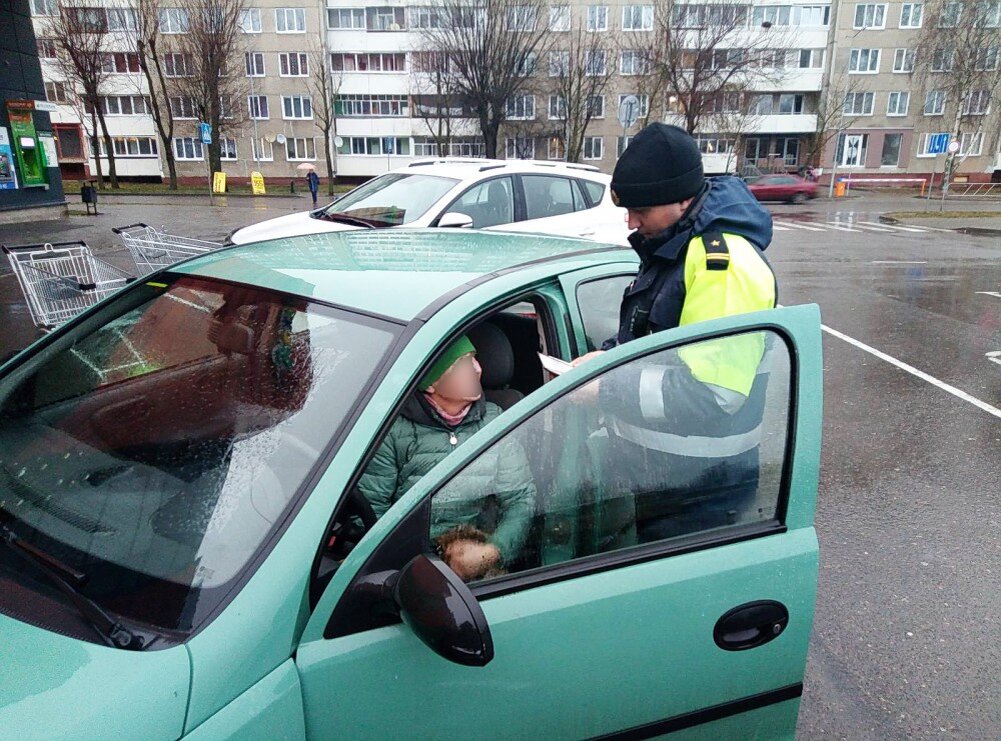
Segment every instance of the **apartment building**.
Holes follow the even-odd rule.
[[[987,181],[1001,168],[999,137],[1001,130],[1001,107],[987,95],[972,95],[969,101],[950,100],[939,80],[950,73],[948,57],[929,61],[930,74],[922,76],[916,50],[923,30],[942,22],[939,16],[942,8],[962,5],[958,3],[893,2],[851,3],[841,1],[836,7],[832,45],[834,62],[826,83],[844,93],[844,108],[835,125],[842,133],[832,138],[821,163],[828,168],[836,161],[839,172],[873,178],[920,177],[942,172],[945,157],[929,153],[934,134],[952,132],[957,104],[967,113],[959,143],[956,171],[960,180]],[[995,3],[998,47],[992,53],[986,48],[985,67],[997,69],[1001,47],[1001,3]]]

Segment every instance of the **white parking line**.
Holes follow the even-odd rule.
[[[977,294],[980,295],[985,295],[992,296],[997,298],[1001,298],[1001,292],[983,291],[978,291]]]
[[[858,221],[857,223],[875,227],[886,228],[892,230],[900,230],[910,232],[915,232],[920,233],[925,231],[925,229],[921,228],[896,225],[864,221]]]
[[[985,402],[910,365],[823,324],[822,326],[823,331],[860,349],[957,397],[996,417],[1001,418],[1001,409]]]
[[[785,228],[802,229],[812,231],[824,231],[824,229],[819,227],[809,226],[800,223],[778,222],[773,220],[773,225],[778,225]]]
[[[781,226],[773,222],[773,230],[778,231],[788,231],[792,230],[789,227]]]
[[[870,262],[874,264],[898,264],[911,265],[915,264],[922,265],[927,264],[927,261],[917,261],[895,260],[875,260]]]
[[[858,233],[863,231],[863,230],[837,224],[834,224],[829,222],[825,222],[824,226],[831,229],[842,231]]]

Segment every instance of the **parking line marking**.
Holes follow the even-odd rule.
[[[859,221],[856,223],[894,230],[900,230],[910,232],[915,232],[920,233],[926,231],[922,228],[887,224],[880,222],[880,223],[865,221]]]
[[[829,222],[825,222],[824,225],[825,227],[836,230],[858,233],[862,231],[861,229],[852,228],[852,227],[835,224]]]
[[[778,225],[773,222],[773,230],[780,231],[790,231],[791,229],[787,227]]]
[[[906,363],[876,349],[858,340],[831,328],[826,325],[822,325],[823,331],[860,349],[955,396],[960,399],[969,403],[1001,419],[1001,409],[991,405]]]
[[[790,228],[797,228],[812,231],[824,231],[824,229],[819,227],[809,226],[804,225],[799,223],[779,222],[773,220],[773,225],[779,225],[783,227]]]
[[[927,261],[917,261],[895,260],[875,260],[870,262],[874,264],[892,264],[915,265],[922,265],[927,264]]]
[[[977,294],[982,295],[986,295],[1001,298],[1001,292],[983,291],[978,291]]]

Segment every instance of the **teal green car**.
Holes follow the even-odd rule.
[[[819,564],[814,522],[822,416],[820,319],[815,306],[797,306],[696,324],[629,342],[561,375],[539,353],[568,361],[600,345],[617,328],[619,299],[638,266],[632,251],[573,239],[499,233],[361,230],[291,238],[223,249],[142,279],[35,343],[0,368],[0,727],[3,737],[125,739],[433,738],[794,737],[813,614]],[[614,453],[620,419],[591,382],[614,388],[629,373],[654,374],[730,344],[758,348],[757,425],[742,450],[752,456],[742,500],[709,528],[694,523],[659,541],[643,538],[640,494],[671,512],[697,513],[719,501],[708,435],[675,440],[706,461],[704,472],[622,466]],[[485,397],[505,411],[453,451],[377,520],[355,485],[407,399],[440,353],[463,333],[477,345]],[[482,479],[499,452],[518,456],[530,472],[533,515],[517,551],[485,578],[465,584],[440,560],[429,530],[435,505],[470,493],[463,477]],[[500,480],[482,490],[482,531],[495,522]],[[660,415],[685,408],[684,399],[657,397]]]

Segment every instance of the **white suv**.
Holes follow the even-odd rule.
[[[448,159],[420,160],[370,180],[326,206],[310,211],[274,218],[239,229],[230,235],[229,242],[240,244],[318,232],[380,227],[467,227],[507,231],[532,232],[578,237],[626,245],[625,210],[614,206],[610,193],[610,177],[588,165],[522,160]]]

